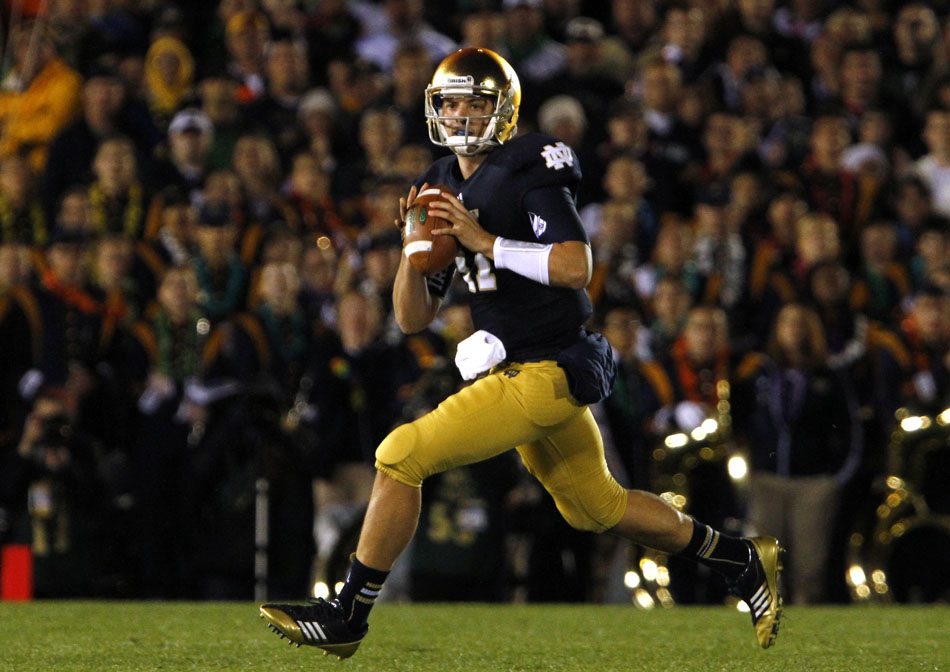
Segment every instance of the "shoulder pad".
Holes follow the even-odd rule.
[[[515,139],[502,147],[505,151],[505,163],[512,172],[520,175],[525,181],[526,190],[546,186],[568,186],[573,192],[581,178],[580,162],[576,154],[566,143],[551,136],[537,133],[533,133]]]

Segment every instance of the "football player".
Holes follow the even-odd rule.
[[[431,140],[455,153],[436,161],[400,201],[402,215],[428,184],[447,184],[453,192],[428,206],[428,213],[449,223],[432,235],[454,235],[461,248],[453,266],[428,278],[417,272],[403,255],[394,289],[394,310],[398,324],[407,334],[424,329],[435,318],[453,275],[458,272],[469,287],[475,335],[460,343],[456,361],[464,378],[479,377],[422,418],[396,428],[376,449],[376,480],[349,576],[335,601],[315,600],[306,605],[264,603],[260,612],[274,631],[298,645],[312,645],[343,658],[353,655],[368,631],[367,616],[394,562],[411,540],[420,514],[420,487],[427,476],[516,449],[525,465],[553,497],[561,514],[574,528],[616,534],[658,550],[688,556],[723,573],[737,595],[749,604],[759,643],[766,648],[774,643],[781,612],[778,577],[780,547],[773,537],[743,539],[727,536],[685,515],[651,493],[621,488],[608,471],[599,430],[588,406],[608,395],[614,375],[611,349],[603,337],[583,329],[592,309],[584,289],[590,278],[592,262],[589,245],[573,199],[581,175],[576,154],[564,143],[542,134],[515,135],[521,94],[518,77],[506,60],[485,48],[464,48],[443,59],[426,90],[426,113]]]

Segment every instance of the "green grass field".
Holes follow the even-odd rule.
[[[647,612],[624,606],[408,605],[380,604],[372,615],[370,635],[353,658],[340,662],[313,648],[289,646],[266,628],[253,603],[36,602],[32,603],[0,603],[0,672],[200,671],[204,672],[361,671],[385,672],[610,671],[823,671],[900,672],[904,670],[950,671],[950,607],[851,607],[787,608],[778,644],[767,652],[757,648],[748,615],[723,607],[685,607]]]

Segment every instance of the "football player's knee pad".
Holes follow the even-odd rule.
[[[416,455],[416,448],[419,438],[419,430],[410,422],[395,428],[378,446],[375,454],[377,470],[406,485],[414,487],[420,487],[424,479],[431,474],[428,468],[420,463]]]

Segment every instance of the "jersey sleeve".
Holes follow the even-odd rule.
[[[588,237],[576,208],[573,196],[566,186],[545,186],[527,191],[522,200],[522,206],[526,213],[537,241],[544,244],[571,241],[578,241],[589,243]]]

